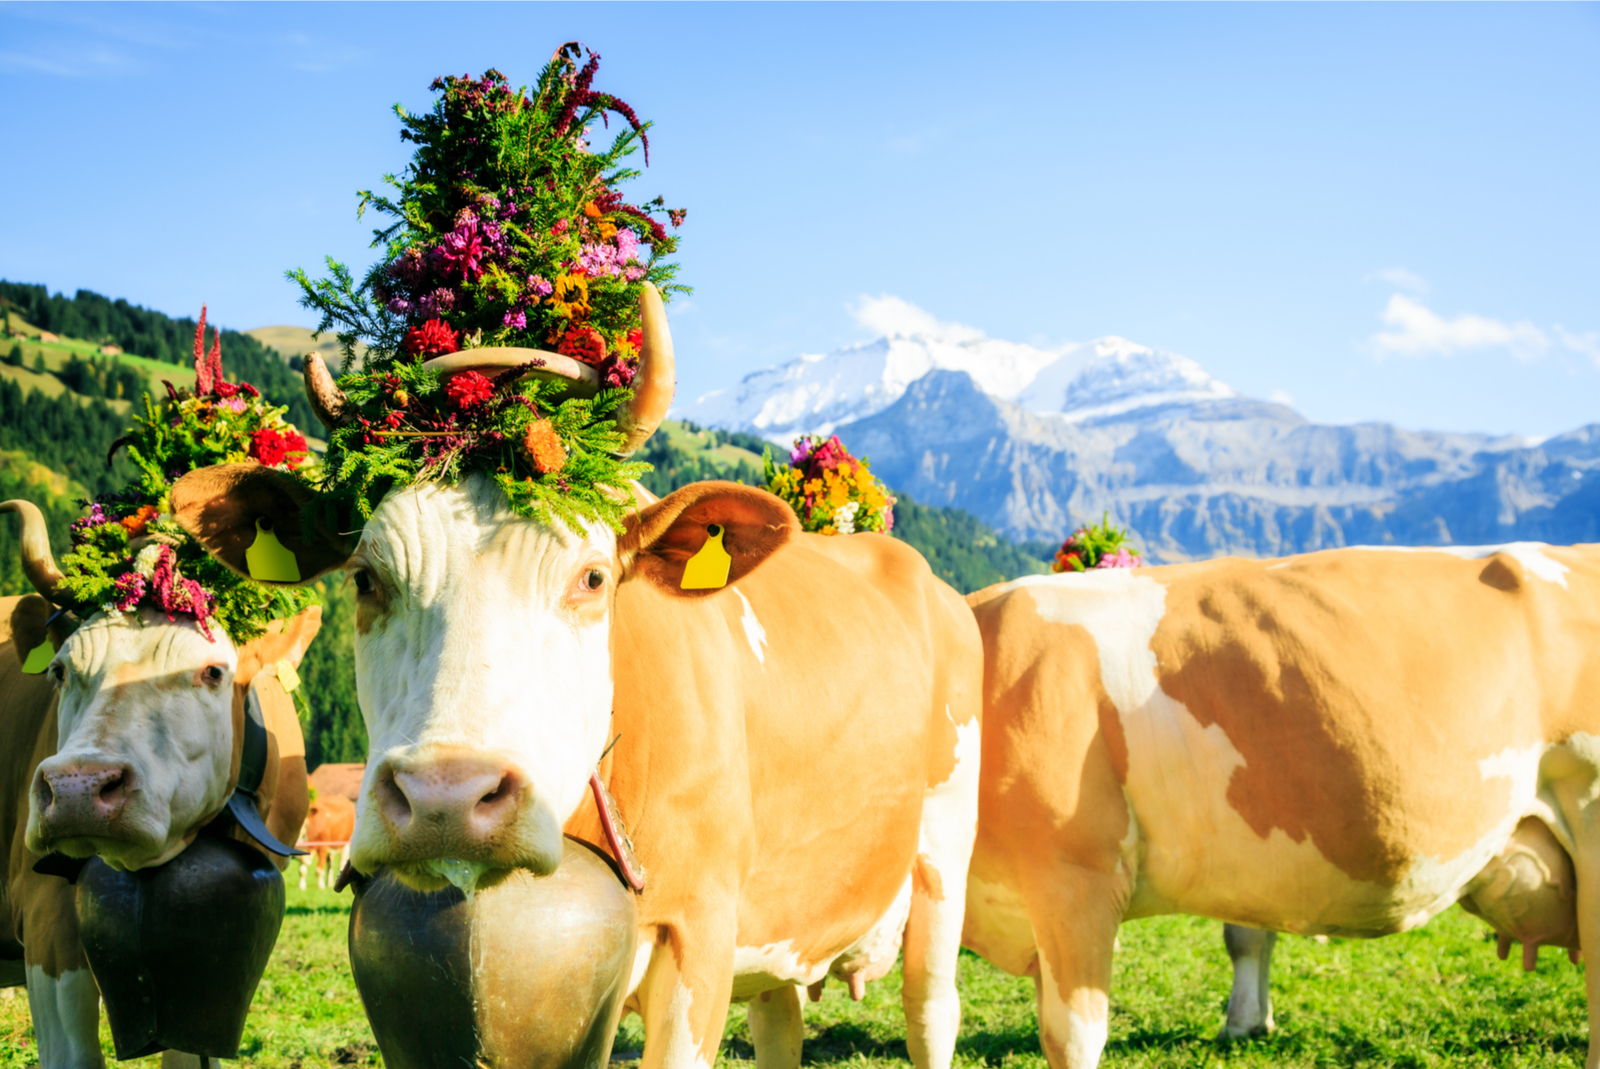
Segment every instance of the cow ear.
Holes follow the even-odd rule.
[[[290,473],[256,464],[229,464],[197,469],[181,477],[172,487],[170,498],[172,513],[179,524],[215,557],[237,573],[270,585],[299,585],[343,565],[352,551],[348,538],[337,530],[339,525],[319,509],[318,522],[307,524],[308,506],[318,495]],[[268,534],[294,557],[299,576],[298,581],[251,576],[246,553],[261,535]]]
[[[633,572],[672,592],[692,596],[716,592],[712,590],[681,590],[686,562],[705,546],[713,526],[722,528],[722,546],[731,558],[727,580],[730,584],[744,577],[799,533],[799,523],[792,509],[782,500],[764,490],[729,482],[704,482],[688,485],[632,514],[618,548],[625,563],[630,562]]]

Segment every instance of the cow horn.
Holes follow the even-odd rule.
[[[0,512],[15,512],[22,519],[21,562],[24,573],[37,592],[51,602],[59,604],[57,592],[64,579],[52,556],[46,524],[42,512],[31,502],[21,498],[0,502]]]
[[[330,432],[348,424],[353,418],[346,396],[336,385],[320,354],[308,353],[303,358],[303,372],[307,396],[314,413]]]
[[[625,437],[620,456],[630,455],[645,443],[660,425],[672,403],[675,387],[675,366],[673,346],[661,296],[654,286],[646,282],[640,296],[642,338],[639,365],[633,384],[633,396],[617,421]]]

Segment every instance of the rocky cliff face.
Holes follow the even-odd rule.
[[[1036,413],[984,394],[961,372],[935,371],[913,384],[893,406],[838,429],[852,448],[871,457],[876,474],[925,503],[965,508],[1013,537],[1053,539],[1104,512],[1131,526],[1153,560],[1168,562],[1231,554],[1273,556],[1350,544],[1470,544],[1528,539],[1566,543],[1600,538],[1600,424],[1531,446],[1520,439],[1407,431],[1385,424],[1330,426],[1310,423],[1285,406],[1235,397],[1148,404],[1118,413],[1076,419]]]
[[[1287,406],[1244,398],[1185,358],[1114,338],[1049,351],[992,339],[956,327],[926,334],[896,335],[757,373],[680,410],[687,419],[785,441],[798,433],[838,433],[855,453],[868,455],[882,480],[926,504],[964,508],[1013,538],[1054,540],[1102,512],[1131,527],[1151,560],[1169,562],[1232,554],[1273,556],[1350,544],[1478,544],[1528,539],[1562,543],[1600,540],[1600,423],[1535,444],[1517,437],[1415,432],[1380,423],[1335,426],[1310,423]]]

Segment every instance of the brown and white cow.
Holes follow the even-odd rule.
[[[315,887],[323,890],[331,882],[329,860],[334,859],[334,870],[338,868],[354,830],[356,811],[354,801],[335,793],[320,793],[310,802],[301,836],[300,848],[307,851],[307,856],[301,859],[299,889],[307,890],[307,868],[315,869]]]
[[[79,1069],[103,1065],[98,1035],[99,995],[78,937],[72,886],[62,877],[34,872],[34,863],[54,851],[80,859],[98,855],[115,867],[132,870],[160,864],[179,854],[225,805],[238,777],[246,692],[254,683],[268,731],[268,764],[259,796],[264,822],[280,840],[293,834],[304,816],[307,798],[303,742],[292,702],[269,669],[284,660],[296,665],[321,624],[319,607],[237,649],[220,630],[210,642],[191,621],[170,622],[159,612],[93,614],[71,633],[46,627],[54,608],[44,595],[0,598],[0,829],[6,849],[5,881],[0,884],[0,987],[26,984],[42,1069]],[[25,501],[0,505],[24,517],[24,568],[35,587],[50,596],[59,580],[39,511]],[[45,674],[23,674],[23,661],[50,634],[58,651]]]
[[[352,865],[365,874],[387,867],[418,889],[463,884],[515,867],[546,875],[561,859],[563,829],[596,845],[605,843],[586,785],[596,767],[615,798],[649,878],[638,904],[640,948],[630,983],[630,1004],[645,1018],[645,1069],[712,1065],[731,999],[748,1000],[762,1069],[799,1065],[802,987],[844,975],[854,987],[891,967],[903,935],[908,1046],[918,1067],[949,1065],[960,1018],[955,976],[967,864],[976,818],[982,648],[968,608],[913,549],[876,534],[831,538],[798,533],[793,511],[769,493],[728,483],[699,483],[636,507],[622,536],[598,525],[579,533],[513,515],[497,485],[482,476],[390,492],[352,546],[301,526],[298,484],[225,467],[191,473],[173,489],[179,521],[236,569],[259,517],[268,516],[305,576],[343,567],[358,590],[356,674],[371,747],[352,847]],[[658,296],[645,298],[642,388],[622,422],[636,448],[660,421],[671,393],[671,351]],[[684,565],[717,525],[733,561],[725,588],[682,591]],[[320,410],[337,414],[341,399],[316,383],[321,364],[307,360],[308,383]]]
[[[1371,937],[1408,930],[1460,900],[1510,940],[1600,952],[1600,550],[1522,544],[1482,549],[1342,549],[1274,561],[1239,560],[1022,579],[971,595],[986,653],[983,769],[979,832],[971,866],[964,943],[1011,973],[1036,977],[1041,1044],[1054,1069],[1094,1066],[1105,1042],[1113,944],[1121,921],[1175,911],[1292,933]],[[1600,1040],[1600,972],[1587,974],[1592,1032]],[[1240,1008],[1264,1017],[1265,970],[1252,975],[1261,1005]],[[1592,1039],[1588,1066],[1600,1065],[1600,1047]]]

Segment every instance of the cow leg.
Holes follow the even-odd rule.
[[[1224,930],[1224,941],[1233,965],[1233,984],[1228,1005],[1225,1025],[1219,1038],[1230,1039],[1267,1033],[1275,1027],[1271,1007],[1269,978],[1271,957],[1278,933],[1226,923]]]
[[[903,944],[902,1006],[906,1018],[908,1051],[915,1069],[949,1069],[962,1017],[956,977],[966,904],[965,890],[977,824],[979,763],[975,751],[968,759],[960,760],[949,779],[928,791],[923,810],[920,850],[913,874],[912,896]]]
[[[224,1063],[216,1058],[191,1054],[172,1050],[162,1051],[161,1060],[161,1069],[221,1069]]]
[[[50,977],[42,966],[30,963],[27,969],[27,989],[38,1052],[40,1069],[101,1069],[104,1064],[98,1036],[100,992],[86,964],[63,970],[56,976]]]
[[[734,925],[730,922],[720,930],[704,931],[696,929],[686,936],[673,935],[667,944],[656,946],[637,994],[645,1030],[645,1044],[639,1069],[712,1069],[719,1048],[730,1001],[733,973]]]
[[[309,867],[309,863],[306,857],[299,858],[300,866],[298,889],[304,892],[307,888],[307,872]]]
[[[1115,942],[1125,895],[1123,879],[1115,875],[1068,864],[1042,871],[1027,894],[1029,912],[1038,944],[1038,974],[1035,981],[1040,1042],[1051,1069],[1095,1069],[1108,1036],[1109,996]]]
[[[748,1022],[755,1051],[757,1069],[800,1069],[803,1033],[803,1015],[799,986],[785,985],[752,998],[748,1005]]]

